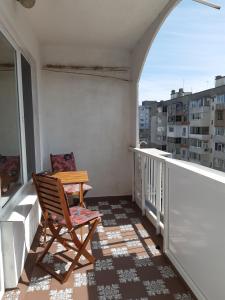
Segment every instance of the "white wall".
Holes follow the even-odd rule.
[[[132,104],[130,98],[130,82],[116,79],[70,74],[61,72],[57,73],[49,71],[42,71],[43,83],[43,96],[41,104],[41,118],[43,137],[43,147],[44,169],[50,169],[49,153],[64,153],[73,151],[76,156],[78,168],[88,170],[90,182],[94,190],[87,195],[91,196],[99,196],[124,195],[131,194],[131,171],[130,156],[128,149],[132,142],[131,137],[131,125],[137,121],[131,116]],[[123,51],[110,51],[106,49],[83,49],[75,47],[47,46],[42,49],[43,64],[60,64],[112,66],[129,66],[130,62],[129,52]],[[101,73],[101,75],[112,75],[129,80],[129,71],[126,75]],[[97,74],[93,71],[87,71],[90,73]]]
[[[167,161],[168,173],[168,185],[167,189],[168,193],[168,207],[166,217],[166,253],[180,272],[195,293],[198,299],[210,300],[214,299],[219,300],[224,300],[225,290],[224,280],[225,274],[224,262],[225,258],[225,245],[224,232],[225,222],[224,218],[225,204],[224,198],[225,178],[224,173],[203,167],[170,159]]]
[[[170,137],[178,137],[187,138],[189,133],[188,130],[189,129],[188,126],[178,125],[169,125],[168,123],[167,130],[167,136]],[[170,126],[171,127],[174,128],[174,131],[172,132],[169,131]],[[183,135],[183,128],[187,129],[186,130],[185,135]]]

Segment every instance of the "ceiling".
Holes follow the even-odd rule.
[[[170,0],[36,0],[36,5],[31,9],[26,9],[21,7],[26,15],[34,31],[42,44],[59,44],[104,47],[117,48],[132,49],[150,25],[156,18]],[[22,6],[18,3],[17,5]]]

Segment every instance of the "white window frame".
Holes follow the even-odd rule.
[[[10,210],[16,203],[12,203],[16,197],[20,194],[24,186],[28,183],[27,168],[26,144],[25,131],[25,127],[23,99],[22,71],[21,60],[21,54],[25,57],[30,64],[31,68],[31,73],[33,74],[33,65],[31,61],[33,59],[27,55],[21,48],[15,40],[0,22],[0,33],[4,36],[15,51],[16,55],[16,71],[17,88],[18,108],[19,130],[18,128],[20,141],[21,165],[21,185],[17,191],[10,198],[5,200],[6,201],[1,201],[0,208],[0,216],[6,211]],[[33,75],[32,77],[32,94],[34,94],[33,83]],[[36,160],[36,149],[35,151],[35,162]],[[34,142],[36,142],[36,138],[34,136]],[[33,109],[34,111],[34,106]]]

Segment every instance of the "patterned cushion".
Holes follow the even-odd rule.
[[[78,184],[65,184],[67,185],[63,185],[65,193],[69,195],[78,194],[79,194],[80,190],[80,185]],[[85,192],[90,190],[93,188],[89,185],[85,184],[83,184],[83,191]]]
[[[98,217],[99,217],[103,216],[97,211],[92,211],[88,209],[78,206],[74,206],[69,209],[70,213],[70,219],[73,226],[76,226],[81,225],[90,221]],[[66,224],[65,219],[57,215],[53,214],[51,214],[51,217],[56,223],[61,224]]]
[[[4,156],[0,155],[0,172],[1,186],[1,190],[3,194],[7,192],[9,190],[11,183],[15,183],[18,181],[20,170],[20,157],[18,156]]]
[[[63,171],[76,171],[76,166],[73,152],[69,153],[71,154],[56,154],[54,155],[50,154],[51,163],[52,167],[52,171],[54,172]]]
[[[6,175],[11,176],[15,176],[19,175],[20,163],[20,157],[18,156],[4,156],[0,155],[0,173],[4,173]]]

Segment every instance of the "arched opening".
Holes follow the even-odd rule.
[[[225,24],[224,13],[223,9],[219,11],[192,1],[184,0],[174,9],[165,21],[152,46],[145,62],[139,83],[139,141],[141,147],[153,147],[170,152],[175,158],[193,162],[224,171],[225,167],[225,162],[222,157],[225,147],[225,143],[223,119],[223,107],[225,90],[224,69],[225,58],[223,53],[225,46],[223,33]],[[220,5],[224,4],[220,1],[216,2]]]

